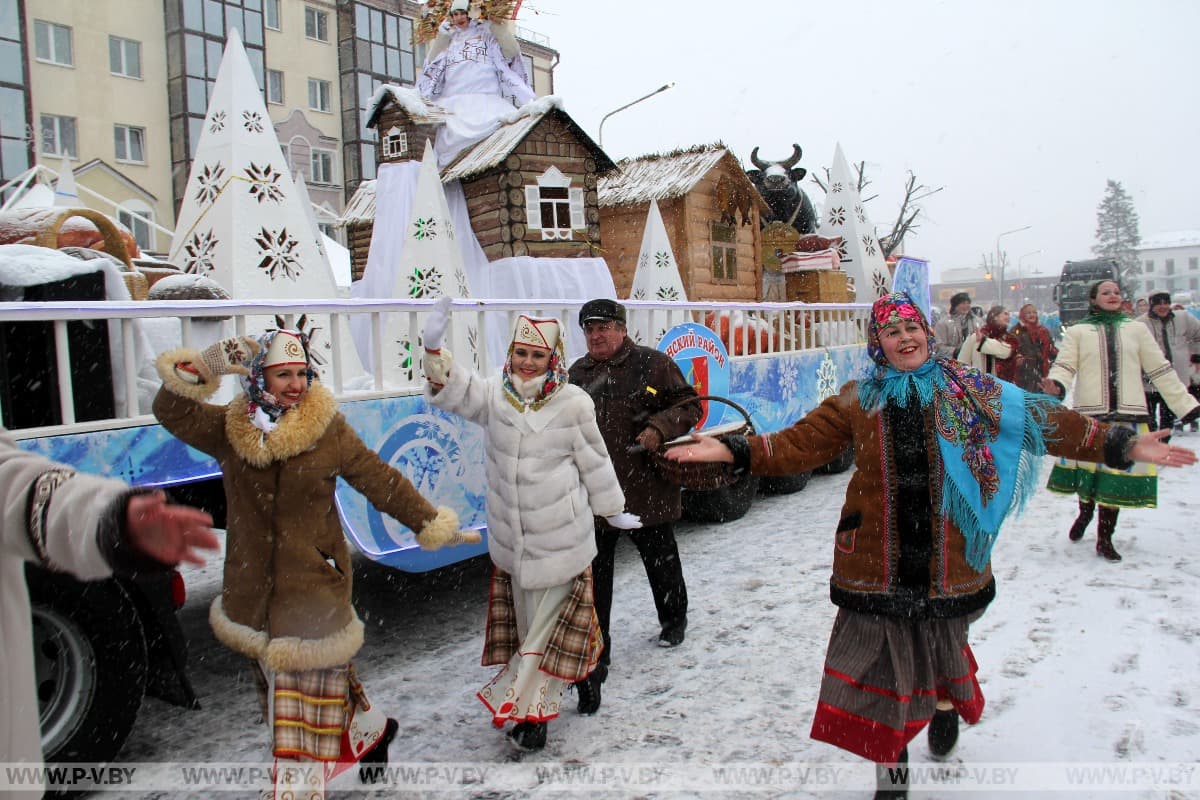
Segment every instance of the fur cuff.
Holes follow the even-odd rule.
[[[320,639],[309,639],[297,637],[281,637],[269,640],[262,660],[267,666],[277,671],[298,672],[334,667],[351,661],[361,648],[364,641],[364,625],[355,613],[352,620],[339,631]]]
[[[219,378],[213,375],[201,360],[199,351],[189,348],[178,348],[162,353],[156,360],[155,365],[165,388],[174,394],[200,402],[207,399],[216,393],[220,386]],[[189,362],[196,370],[203,382],[198,384],[192,384],[179,377],[175,370],[175,364],[181,362]]]
[[[213,601],[210,607],[209,621],[216,637],[223,644],[233,650],[256,660],[262,659],[269,641],[267,633],[233,621],[228,617],[223,608],[222,598],[219,594]]]
[[[433,519],[426,523],[416,535],[417,542],[422,549],[429,550],[436,550],[452,542],[457,536],[459,532],[459,522],[456,512],[443,506],[437,508],[437,514]]]

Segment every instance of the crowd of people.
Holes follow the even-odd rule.
[[[852,447],[855,464],[834,537],[830,599],[837,607],[810,736],[879,764],[877,799],[907,795],[889,767],[907,760],[910,742],[926,728],[930,752],[945,757],[957,743],[959,720],[977,723],[985,706],[968,634],[996,594],[990,555],[1005,520],[1036,489],[1043,455],[1057,455],[1047,488],[1078,496],[1080,512],[1067,535],[1077,542],[1098,510],[1097,553],[1119,562],[1113,541],[1118,509],[1155,506],[1158,468],[1195,464],[1194,451],[1170,443],[1172,425],[1200,418],[1193,379],[1200,369],[1200,326],[1153,295],[1142,319],[1127,315],[1117,283],[1103,280],[1092,287],[1090,315],[1067,329],[1058,348],[1029,305],[1010,330],[1008,310],[993,307],[981,325],[970,312],[970,296],[956,296],[935,330],[907,293],[888,294],[872,304],[867,341],[872,370],[781,431],[760,435],[694,436],[666,452],[672,460],[716,462],[729,474],[789,475],[818,468]],[[588,353],[568,365],[560,320],[518,314],[500,374],[485,379],[441,346],[451,302],[444,298],[429,313],[422,335],[427,401],[485,429],[488,550],[493,566],[481,663],[501,668],[477,694],[492,721],[522,750],[540,750],[571,686],[581,715],[597,714],[611,657],[614,553],[622,534],[630,537],[642,557],[661,629],[659,645],[676,648],[686,640],[688,596],[673,527],[680,514],[680,488],[661,476],[650,455],[691,430],[703,413],[695,392],[670,357],[629,339],[624,306],[604,297],[584,304],[579,317]],[[221,643],[248,658],[276,763],[317,762],[327,778],[358,764],[360,780],[372,782],[400,725],[368,696],[352,664],[365,632],[353,605],[350,554],[332,496],[339,477],[410,529],[423,549],[480,540],[478,532],[461,531],[453,510],[435,507],[358,438],[318,379],[303,322],[298,327],[163,353],[156,361],[162,384],[152,410],[167,431],[218,461],[229,508],[222,590],[210,609],[210,624]],[[167,503],[162,495],[80,475],[25,453],[0,437],[0,463],[7,494],[4,530],[4,637],[26,647],[3,689],[7,710],[34,707],[27,596],[15,570],[30,560],[92,578],[116,570],[164,569],[216,545],[207,514]],[[28,714],[19,733],[0,740],[0,761],[37,761]],[[211,403],[224,375],[236,375],[242,391],[228,404]],[[294,792],[280,769],[275,794]],[[319,798],[324,785],[304,789]]]

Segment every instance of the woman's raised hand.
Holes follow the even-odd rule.
[[[1138,436],[1128,456],[1136,461],[1153,463],[1159,466],[1180,467],[1195,464],[1197,459],[1195,452],[1189,449],[1172,445],[1162,440],[1171,434],[1170,429],[1163,429]]]
[[[426,319],[422,334],[423,347],[427,350],[435,352],[440,350],[445,331],[448,325],[450,316],[449,311],[453,299],[444,295],[433,305]]]
[[[677,445],[670,448],[665,452],[665,457],[672,460],[683,462],[716,462],[733,463],[733,454],[727,446],[716,438],[699,434],[693,434],[691,442]]]

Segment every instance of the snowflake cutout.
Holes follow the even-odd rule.
[[[214,258],[216,249],[219,243],[212,231],[198,232],[191,237],[183,248],[185,272],[201,275],[205,275],[212,272],[215,268]]]
[[[460,269],[456,269],[455,278],[458,289],[458,297],[467,297],[470,295],[468,281],[465,273]]]
[[[838,245],[838,251],[840,260],[845,261],[849,260],[849,252],[845,238],[842,238]]]
[[[843,189],[843,184],[840,182],[833,182],[830,185],[829,193],[832,194],[840,193]]]
[[[837,376],[837,366],[827,351],[817,371],[817,402],[819,403],[836,394],[839,383]]]
[[[672,266],[672,259],[669,252],[657,252],[655,255],[655,266],[659,268],[667,268]]]
[[[442,272],[436,267],[417,267],[407,276],[408,288],[407,296],[414,299],[440,297],[440,289],[442,282]]]
[[[243,111],[243,125],[246,131],[253,133],[261,133],[263,130],[262,116],[256,111]]]
[[[639,288],[634,289],[630,296],[630,299],[638,300],[642,300],[646,299],[646,293],[644,289],[639,287]]]
[[[867,221],[864,208],[860,203],[854,207],[854,212],[860,224],[866,224]]]
[[[397,347],[398,357],[397,366],[399,371],[405,374],[408,380],[412,380],[414,376],[413,369],[412,344],[406,336],[395,341]]]
[[[878,271],[872,272],[872,281],[876,299],[880,298],[889,292],[888,280],[885,275]]]
[[[222,190],[221,184],[225,176],[224,168],[219,162],[213,166],[206,165],[197,175],[197,185],[196,202],[201,205],[205,205],[215,201]]]
[[[839,206],[835,207],[831,207],[829,214],[829,223],[833,225],[841,225],[845,223],[846,219],[846,213],[844,207]]]
[[[780,362],[778,382],[784,397],[793,397],[798,389],[799,367],[793,359],[785,359]]]
[[[413,223],[414,229],[413,235],[416,240],[431,240],[437,238],[438,228],[438,224],[436,219],[432,218],[422,218],[418,217]]]
[[[289,235],[285,227],[274,233],[263,227],[254,238],[255,243],[259,246],[262,257],[257,266],[266,273],[271,280],[281,277],[295,280],[302,270],[298,257],[299,241]]]
[[[644,268],[648,265],[649,261],[649,253],[640,253],[638,261],[637,268]]]
[[[261,167],[251,162],[245,171],[245,175],[250,181],[249,194],[261,203],[268,200],[278,203],[284,199],[284,194],[278,183],[283,175],[276,171],[270,164],[266,164]]]
[[[213,115],[209,130],[212,133],[216,133],[221,132],[224,128],[226,117],[225,111],[218,111]]]
[[[657,298],[662,301],[676,301],[681,299],[678,290],[674,287],[660,287],[656,293]]]
[[[862,238],[862,242],[865,253],[869,256],[874,256],[876,253],[876,242],[872,234],[865,234]]]

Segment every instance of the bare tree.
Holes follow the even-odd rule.
[[[915,233],[919,226],[918,220],[923,211],[919,202],[940,191],[945,187],[930,188],[918,182],[914,173],[910,169],[905,185],[904,195],[898,211],[890,229],[887,233],[877,237],[885,258],[902,249],[905,237],[910,233]],[[852,165],[857,177],[857,190],[864,205],[879,195],[864,196],[864,191],[872,183],[865,173],[865,160]],[[828,192],[827,184],[830,171],[826,166],[824,180],[812,172],[813,179],[823,191]]]

